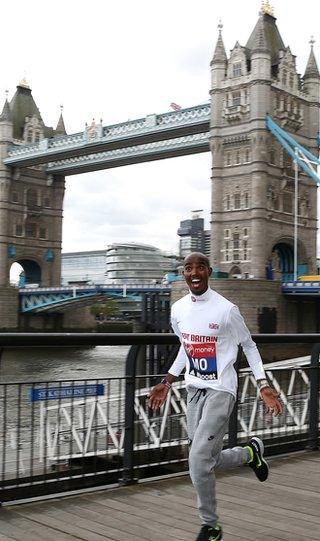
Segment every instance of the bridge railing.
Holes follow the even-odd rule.
[[[132,345],[127,358],[123,377],[50,381],[0,383],[0,447],[1,467],[0,476],[1,500],[6,501],[88,487],[135,482],[139,479],[187,470],[188,443],[185,418],[186,408],[186,389],[182,380],[174,384],[165,405],[157,412],[150,411],[147,405],[150,388],[159,381],[160,373],[167,370],[165,361],[170,364],[179,342],[174,335],[161,333],[139,334],[45,334],[7,334],[0,334],[0,348],[11,347],[45,346]],[[319,371],[320,335],[257,335],[253,337],[258,344],[309,344],[311,355],[289,361],[279,361],[266,364],[267,376],[284,403],[284,414],[274,419],[265,413],[254,378],[248,369],[239,367],[239,388],[238,397],[224,445],[244,444],[253,433],[262,437],[268,454],[306,449],[317,449],[319,445]],[[238,364],[243,354],[239,348]]]

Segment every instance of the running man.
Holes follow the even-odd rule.
[[[202,526],[196,541],[217,541],[222,539],[222,528],[218,521],[215,487],[215,469],[232,467],[248,464],[261,482],[267,480],[269,467],[264,457],[264,444],[258,437],[252,437],[246,446],[223,450],[223,439],[228,427],[228,421],[234,406],[237,390],[237,376],[234,366],[237,357],[238,345],[241,344],[259,388],[261,397],[268,412],[278,415],[282,413],[282,405],[278,398],[278,394],[270,387],[266,378],[260,354],[238,309],[235,305],[209,287],[209,278],[212,272],[208,258],[202,253],[194,252],[185,258],[183,274],[190,292],[172,305],[171,316],[172,328],[181,340],[181,346],[177,356],[165,378],[150,391],[149,407],[154,410],[160,407],[165,401],[169,390],[184,368],[187,393],[187,427],[190,444],[189,461],[190,477],[197,493],[198,508]]]

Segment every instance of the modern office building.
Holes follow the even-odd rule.
[[[144,284],[161,283],[165,274],[176,270],[178,263],[177,256],[172,254],[168,254],[153,246],[143,244],[131,243],[113,243],[104,250],[62,253],[62,285],[75,284]]]
[[[179,245],[179,257],[184,258],[192,252],[197,251],[204,253],[210,258],[210,246],[211,230],[204,230],[204,220],[201,216],[201,210],[194,210],[191,219],[184,220],[180,222],[180,226],[177,232],[180,238]]]
[[[142,284],[161,283],[165,274],[174,271],[178,264],[177,256],[170,254],[166,254],[156,247],[144,244],[130,243],[115,243],[107,247],[106,268],[106,284]]]
[[[94,251],[87,251],[64,253],[62,255],[62,270],[61,274],[62,278],[62,285],[75,284],[104,284],[106,280],[106,250],[98,250]]]

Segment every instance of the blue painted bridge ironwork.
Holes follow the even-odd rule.
[[[114,125],[106,126],[93,124],[82,132],[69,135],[44,139],[37,143],[22,146],[12,145],[8,151],[8,157],[3,161],[7,166],[22,167],[46,164],[47,173],[58,173],[69,175],[96,170],[110,168],[142,162],[209,151],[210,104],[206,103],[192,107],[162,114],[152,114],[142,118]]]
[[[71,286],[61,287],[43,288],[39,287],[35,288],[23,288],[19,290],[20,304],[20,311],[23,313],[34,313],[62,311],[73,304],[86,303],[91,302],[102,297],[115,298],[126,298],[132,300],[140,301],[143,293],[157,292],[168,293],[172,290],[168,285],[152,284],[149,285],[121,285],[117,286],[113,285]]]

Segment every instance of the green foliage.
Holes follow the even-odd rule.
[[[117,316],[120,312],[119,304],[116,300],[110,299],[109,299],[101,303],[97,303],[91,306],[90,309],[91,314],[97,317],[97,316],[101,316],[103,319],[107,319],[109,317]]]

